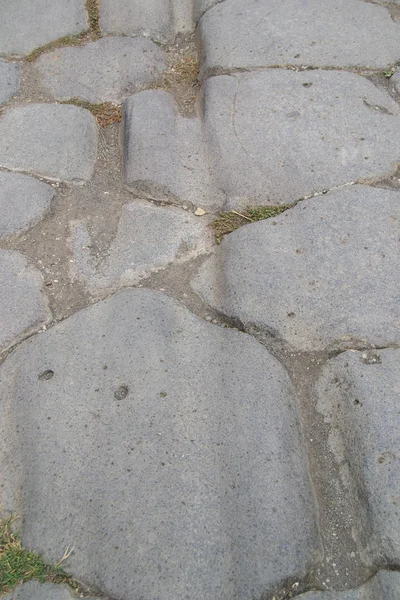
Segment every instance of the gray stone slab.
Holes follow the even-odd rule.
[[[0,0],[0,53],[20,55],[28,54],[35,49],[61,37],[79,34],[88,28],[88,23],[84,0],[34,0]]]
[[[332,71],[295,72],[288,70],[275,69],[267,71],[233,76],[211,77],[205,84],[205,119],[204,124],[215,184],[229,196],[231,205],[244,205],[265,202],[287,202],[344,183],[379,177],[393,172],[400,155],[400,121],[399,105],[365,78],[351,73]]]
[[[4,113],[0,118],[0,166],[16,171],[27,172],[42,176],[52,180],[74,182],[78,183],[84,181],[90,180],[93,171],[97,153],[97,124],[94,117],[88,110],[71,105],[43,104],[31,104],[11,109]]]
[[[65,100],[76,97],[95,103],[99,103],[108,101],[118,103],[142,86],[150,84],[159,77],[165,67],[164,52],[155,44],[148,39],[123,37],[108,37],[82,46],[61,48],[49,53],[43,54],[36,63],[44,84],[56,99]]]
[[[51,316],[48,306],[48,302],[42,288],[43,283],[41,275],[37,270],[30,266],[22,254],[12,251],[0,250],[0,350],[4,350],[21,340],[25,336],[49,322]]]
[[[207,218],[201,218],[177,208],[155,206],[149,203],[143,204],[137,202],[123,206],[117,232],[105,259],[92,254],[93,243],[88,232],[89,223],[77,222],[72,224],[72,243],[75,259],[73,265],[76,274],[91,288],[113,288],[117,285],[134,285],[143,278],[173,262],[182,262],[201,254],[211,247],[211,233]]]
[[[68,586],[64,585],[48,583],[41,583],[37,581],[29,581],[21,585],[16,587],[11,594],[6,595],[3,600],[76,600],[76,596]],[[96,600],[96,598],[90,597],[85,597],[89,600]]]
[[[330,449],[340,466],[349,465],[352,483],[357,486],[359,494],[360,512],[365,511],[369,530],[368,544],[364,551],[366,558],[371,556],[375,564],[398,565],[400,558],[400,521],[399,517],[400,495],[400,440],[399,436],[400,418],[398,395],[400,387],[399,365],[400,353],[398,349],[386,349],[373,352],[347,352],[331,360],[324,366],[321,377],[316,386],[317,408],[324,416],[326,423],[330,426],[329,441]]]
[[[92,583],[111,597],[174,600],[216,598],[220,600],[248,600],[262,596],[285,578],[302,576],[318,545],[314,507],[300,434],[298,416],[291,381],[281,365],[261,345],[243,333],[209,325],[160,292],[129,289],[82,310],[44,333],[27,340],[0,366],[1,428],[0,467],[7,476],[0,493],[1,505],[23,516],[22,540],[27,546],[36,548],[50,560],[59,559],[61,548],[75,547],[67,563],[75,578]]]
[[[398,71],[392,76],[391,81],[394,83],[395,89],[400,95],[400,71]]]
[[[18,91],[19,83],[19,69],[18,65],[4,60],[0,59],[0,104],[5,103]]]
[[[206,150],[203,143],[200,119],[181,117],[172,95],[160,90],[148,90],[132,96],[125,103],[125,181],[137,195],[152,199],[165,200],[207,208],[222,206],[225,197],[215,188],[211,179]]]
[[[373,578],[364,585],[356,589],[339,592],[311,592],[300,595],[298,599],[305,600],[398,600],[400,596],[400,573],[388,571],[379,571]]]
[[[225,238],[213,256],[203,265],[193,283],[195,290],[211,305],[226,314],[268,331],[296,349],[306,351],[352,347],[369,343],[383,346],[400,341],[400,332],[398,260],[398,226],[400,215],[400,192],[360,186],[352,186],[315,199],[304,201],[277,217],[245,226]]]
[[[20,233],[32,226],[40,220],[50,207],[51,203],[55,193],[52,187],[33,178],[23,175],[5,172],[0,172],[0,239],[1,239],[11,234]]]
[[[191,32],[194,26],[192,0],[137,0],[133,2],[129,0],[100,0],[100,27],[104,33],[132,35],[144,35],[158,41],[165,42],[172,42],[177,34]]]
[[[399,61],[400,26],[393,21],[389,12],[385,7],[359,0],[271,0],[264,2],[249,0],[244,5],[242,0],[226,0],[209,9],[200,22],[200,33],[205,60],[204,69],[226,69],[284,65],[308,65],[312,66],[384,68]]]

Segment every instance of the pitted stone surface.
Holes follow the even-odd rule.
[[[31,332],[47,323],[51,317],[46,297],[42,289],[43,282],[40,273],[28,264],[25,258],[19,252],[0,250],[0,350],[5,350]]]
[[[282,65],[384,68],[399,61],[400,26],[393,21],[388,10],[384,7],[358,0],[270,0],[266,2],[250,0],[244,5],[242,0],[226,0],[209,9],[200,22],[200,26],[204,57],[203,69],[219,69],[250,68]]]
[[[3,600],[74,600],[76,597],[68,586],[64,585],[48,583],[41,583],[33,580],[25,583],[23,585],[17,586],[11,594],[5,596]],[[89,600],[100,600],[93,597],[85,597]]]
[[[128,185],[137,195],[153,199],[166,200],[208,208],[221,206],[224,202],[224,194],[215,189],[211,179],[206,151],[202,138],[202,130],[200,120],[195,118],[186,118],[180,115],[172,95],[160,90],[149,90],[130,96],[125,105],[125,178]]]
[[[0,116],[0,166],[16,171],[33,173],[50,179],[77,182],[90,180],[94,167],[97,151],[97,125],[93,116],[88,110],[70,105],[42,104],[31,104],[11,109]]]
[[[295,72],[277,69],[269,71],[232,76],[211,77],[205,84],[205,119],[204,126],[216,185],[229,196],[231,205],[240,204],[246,205],[268,201],[273,203],[286,202],[341,184],[366,178],[375,178],[391,173],[400,157],[400,109],[396,102],[363,77],[351,73],[332,71]]]
[[[400,341],[400,330],[398,264],[398,231],[400,215],[400,196],[398,192],[360,186],[352,186],[312,200],[303,201],[278,217],[247,225],[225,238],[213,257],[204,264],[193,284],[195,289],[210,305],[228,315],[271,332],[298,350],[308,351],[347,347],[367,343],[383,346]]]
[[[52,187],[33,178],[23,175],[5,172],[0,172],[0,239],[12,234],[23,232],[40,220],[50,207],[53,198],[55,193]]]
[[[61,37],[79,34],[88,28],[88,23],[84,0],[34,0],[0,0],[0,53],[21,55],[28,54],[35,49]]]
[[[0,59],[0,104],[7,102],[18,90],[19,82],[19,68],[16,64]]]
[[[318,544],[313,506],[292,384],[285,370],[264,348],[246,334],[209,325],[160,292],[141,290],[124,291],[77,313],[40,335],[25,341],[0,367],[1,404],[0,467],[7,475],[4,487],[0,488],[1,505],[23,516],[22,540],[49,559],[59,558],[60,548],[75,546],[67,565],[77,579],[90,582],[112,597],[174,600],[189,597],[195,600],[209,598],[247,600],[269,592],[285,578],[302,576]]]
[[[61,48],[41,56],[36,64],[42,76],[44,85],[48,88],[56,99],[65,100],[76,97],[95,103],[99,103],[109,101],[118,103],[143,85],[148,85],[159,77],[165,67],[164,54],[160,48],[148,39],[121,37],[109,37],[78,47]]]
[[[398,564],[400,559],[400,521],[399,517],[400,495],[400,416],[398,399],[400,387],[399,363],[400,351],[393,348],[371,352],[347,352],[329,361],[324,367],[316,388],[318,400],[317,407],[331,428],[329,441],[330,449],[339,464],[348,464],[366,511],[371,533],[366,552],[379,564]]]
[[[92,245],[86,224],[81,222],[73,224],[72,244],[75,258],[74,265],[78,275],[92,288],[102,288],[125,285],[133,285],[152,272],[165,268],[168,264],[193,257],[203,252],[211,247],[211,231],[208,227],[208,222],[180,209],[170,208],[163,208],[149,204],[140,204],[136,202],[123,207],[117,233],[105,261],[96,266],[94,257],[90,252]]]
[[[357,589],[349,590],[341,592],[311,592],[300,595],[298,600],[398,600],[400,591],[400,575],[398,572],[384,571],[379,571],[373,578],[364,585]]]

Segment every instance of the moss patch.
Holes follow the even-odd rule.
[[[86,32],[76,36],[66,36],[53,41],[32,51],[26,58],[26,62],[33,62],[39,58],[42,54],[50,52],[58,48],[69,46],[78,46],[83,44],[86,42],[91,40],[91,38],[87,32]]]
[[[108,102],[97,104],[91,103],[77,98],[73,98],[69,100],[60,102],[60,104],[70,104],[84,108],[90,111],[95,117],[100,126],[105,127],[113,123],[121,122],[122,116],[122,107]]]
[[[220,217],[211,224],[215,233],[217,243],[221,243],[222,239],[227,235],[244,225],[277,216],[288,209],[294,207],[295,203],[287,204],[272,206],[262,206],[248,207],[240,212],[232,210],[233,211],[220,213]]]
[[[101,34],[99,22],[99,7],[98,0],[86,0],[86,8],[88,13],[89,19],[90,30],[94,36],[99,37]]]

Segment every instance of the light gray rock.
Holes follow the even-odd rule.
[[[84,0],[34,0],[0,0],[0,53],[20,55],[28,54],[35,49],[61,37],[79,34],[88,28],[87,14],[84,6]]]
[[[391,79],[394,84],[395,88],[395,89],[400,95],[400,70],[393,75]]]
[[[82,310],[41,335],[28,339],[0,366],[1,428],[0,466],[7,479],[0,491],[1,505],[23,516],[22,538],[25,545],[41,551],[47,559],[59,559],[61,548],[75,547],[67,566],[78,580],[88,581],[113,597],[169,600],[190,599],[248,600],[259,597],[287,577],[301,577],[318,546],[314,509],[292,386],[282,366],[256,341],[242,333],[209,325],[160,292],[129,289]]]
[[[93,103],[110,102],[119,103],[138,88],[149,84],[159,77],[165,67],[164,53],[159,47],[148,39],[123,37],[119,38],[108,37],[82,46],[61,48],[49,53],[43,54],[36,63],[44,84],[56,99],[65,100],[76,97]]]
[[[398,395],[400,387],[399,365],[400,353],[398,349],[386,349],[372,352],[347,352],[329,361],[324,367],[316,387],[317,399],[317,409],[324,415],[325,421],[330,425],[329,446],[340,466],[349,465],[352,484],[357,486],[361,506],[359,510],[366,511],[370,534],[365,554],[371,556],[375,564],[398,564],[400,559],[400,521],[399,517],[400,495],[400,440],[399,436],[400,418]]]
[[[315,199],[304,201],[277,217],[245,226],[225,238],[213,257],[205,262],[193,284],[195,289],[209,304],[246,324],[253,324],[282,339],[295,349],[307,351],[349,347],[369,343],[383,346],[400,341],[400,332],[398,260],[398,227],[400,216],[400,196],[398,192],[361,186],[352,186]]]
[[[167,42],[172,42],[178,33],[187,33],[193,30],[194,25],[193,18],[193,0],[137,0],[133,2],[129,0],[100,0],[100,27],[104,33],[132,35],[144,35],[158,41]]]
[[[3,351],[19,341],[25,336],[49,322],[51,316],[48,306],[48,302],[42,288],[43,283],[41,275],[38,271],[29,265],[23,255],[14,251],[0,250],[0,350]]]
[[[97,125],[93,116],[88,110],[70,105],[44,104],[29,104],[24,106],[11,109],[4,113],[0,118],[0,166],[16,171],[28,172],[54,180],[73,182],[80,182],[90,180],[93,171],[97,153]]]
[[[392,172],[400,156],[400,107],[388,96],[363,77],[351,73],[330,71],[295,72],[277,69],[235,76],[222,76],[209,78],[205,86],[205,130],[216,184],[230,197],[231,206],[268,201],[274,203],[287,202],[340,184],[382,176]]]
[[[187,118],[180,115],[172,95],[160,90],[149,90],[130,96],[125,105],[125,178],[128,185],[137,195],[152,199],[165,200],[207,208],[217,207],[224,203],[224,196],[215,189],[211,179],[206,151],[203,143],[201,121],[195,118]]]
[[[184,261],[206,251],[211,247],[211,233],[207,219],[197,217],[180,209],[161,207],[136,202],[123,207],[116,235],[104,261],[91,254],[92,245],[87,225],[83,222],[72,223],[72,243],[75,259],[73,265],[77,275],[91,288],[112,288],[116,285],[132,285],[153,272],[165,268],[169,263]]]
[[[385,7],[358,0],[270,0],[266,2],[250,0],[244,4],[242,0],[226,0],[209,9],[200,22],[200,33],[205,61],[203,66],[205,70],[216,69],[250,68],[276,65],[310,65],[315,66],[384,68],[397,62],[399,58],[400,36],[400,26],[393,21],[389,12]]]
[[[16,64],[8,62],[4,60],[0,59],[0,104],[5,103],[18,91],[19,83],[19,68]]]
[[[32,226],[40,220],[50,207],[53,198],[55,193],[52,187],[33,178],[23,175],[5,172],[0,172],[0,239],[14,233],[20,233]]]
[[[398,572],[384,571],[379,571],[373,578],[364,585],[356,589],[339,592],[311,592],[300,595],[298,600],[398,600],[400,589],[400,575]]]
[[[10,594],[5,596],[3,600],[76,600],[76,597],[70,589],[65,585],[46,583],[42,583],[31,580],[15,588],[15,590]],[[90,597],[85,597],[89,600],[96,600],[96,598]]]

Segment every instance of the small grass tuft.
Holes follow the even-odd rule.
[[[73,98],[69,100],[60,102],[60,104],[70,104],[84,108],[90,111],[94,116],[101,127],[105,127],[113,123],[121,122],[122,116],[122,107],[109,102],[99,104],[95,104],[78,98]]]
[[[101,33],[99,22],[99,5],[98,0],[86,0],[86,8],[88,13],[89,19],[90,30],[95,37],[100,37]]]
[[[395,73],[396,72],[394,68],[392,68],[383,72],[385,78],[390,79]]]
[[[294,207],[295,203],[287,204],[272,206],[262,206],[248,207],[240,212],[233,210],[229,212],[220,213],[219,218],[215,220],[212,224],[216,238],[217,243],[219,244],[225,236],[231,233],[244,225],[273,217],[277,216],[288,209]]]

